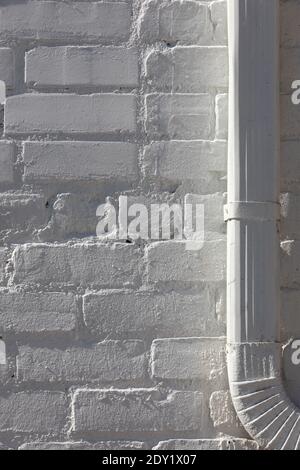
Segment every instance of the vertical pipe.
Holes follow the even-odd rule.
[[[279,69],[278,65],[279,47],[279,29],[278,25],[279,9],[277,0],[228,0],[230,78],[229,103],[228,195],[227,215],[228,227],[228,340],[230,344],[248,342],[279,342],[279,274],[278,205],[279,191]]]

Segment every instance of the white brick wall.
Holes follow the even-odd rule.
[[[14,180],[14,173],[13,169],[14,163],[14,143],[6,141],[0,141],[0,164],[1,168],[0,179],[0,184],[12,184]]]
[[[50,392],[26,392],[12,393],[7,397],[0,397],[0,432],[29,433],[37,433],[44,434],[52,433],[56,434],[61,432],[66,425],[68,407],[67,398],[65,394],[61,392]]]
[[[64,141],[62,142],[24,142],[23,146],[24,170],[24,181],[57,179],[58,180],[101,180],[111,178],[128,181],[137,179],[138,174],[137,157],[137,148],[135,144],[124,142],[76,142]]]
[[[52,292],[36,293],[28,292],[26,293],[6,292],[1,294],[0,299],[0,309],[1,331],[6,332],[12,331],[16,334],[29,333],[56,333],[74,331],[77,323],[76,319],[79,313],[75,295],[70,293],[68,294]]]
[[[146,357],[144,353],[144,346],[142,341],[135,341],[106,341],[95,345],[91,347],[81,348],[69,348],[64,350],[41,348],[32,348],[25,346],[19,348],[19,354],[17,357],[17,371],[18,379],[22,382],[34,382],[43,383],[47,381],[57,383],[69,383],[104,382],[114,383],[127,382],[130,384],[141,382],[146,380]]]
[[[157,432],[161,433],[204,430],[207,425],[207,418],[204,407],[203,396],[200,392],[182,391],[176,391],[163,397],[156,389],[133,389],[114,390],[98,389],[91,390],[78,388],[73,397],[74,432],[109,432],[122,433]]]
[[[162,293],[150,291],[118,290],[103,290],[97,293],[84,295],[83,306],[84,320],[87,327],[94,334],[104,337],[116,333],[121,336],[131,335],[135,337],[146,338],[153,334],[157,337],[188,337],[196,334],[201,336],[217,334],[221,336],[225,334],[224,314],[225,310],[224,300],[216,287],[209,286],[199,289],[195,295],[186,295],[174,292],[168,293]]]
[[[212,138],[214,121],[213,109],[211,96],[207,94],[200,94],[196,95],[190,94],[151,94],[146,97],[146,131],[150,138],[158,140],[162,139],[193,140],[204,139],[208,140]]]
[[[225,312],[226,244],[222,210],[226,190],[227,116],[228,78],[226,0],[187,0],[69,1],[13,0],[0,5],[0,80],[5,81],[8,95],[0,123],[4,130],[0,143],[0,335],[7,345],[7,366],[0,365],[0,440],[4,447],[27,449],[254,449],[257,445],[247,437],[236,419],[228,391],[225,350]],[[207,234],[203,249],[198,252],[187,252],[183,244],[175,241],[100,242],[96,238],[96,208],[109,197],[114,201],[125,192],[135,202],[183,202],[184,198],[205,203]],[[283,302],[286,309],[283,330],[287,340],[292,331],[300,331],[291,312],[299,302],[300,282],[297,204],[299,197],[299,108],[293,108],[287,95],[291,76],[286,72],[282,75],[283,98],[283,192],[287,194],[283,232],[286,243],[283,255]],[[300,79],[297,55],[300,40],[298,0],[282,1],[284,58]]]
[[[138,65],[138,54],[136,50],[132,48],[118,47],[62,47],[42,47],[31,50],[26,53],[26,57],[25,72],[26,76],[25,80],[28,85],[31,84],[36,87],[62,87],[71,86],[78,89],[80,87],[129,87],[133,88],[137,86],[139,82]]]

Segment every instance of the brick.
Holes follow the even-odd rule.
[[[221,187],[220,180],[226,175],[227,147],[226,143],[220,142],[198,141],[189,142],[173,141],[167,142],[152,143],[146,147],[144,152],[145,168],[145,172],[150,175],[156,175],[172,181],[197,180],[205,187]]]
[[[42,47],[34,49],[26,53],[26,58],[25,79],[27,84],[37,87],[62,87],[66,86],[79,87],[134,87],[138,86],[138,55],[136,50],[132,48],[104,47],[85,47],[66,46],[62,47]]]
[[[14,264],[15,268],[14,283],[30,284],[35,283],[43,285],[52,284],[64,284],[78,286],[113,286],[115,287],[134,284],[139,277],[139,273],[141,258],[140,249],[123,244],[115,244],[109,245],[93,243],[94,244],[56,245],[36,244],[20,246],[14,251]]]
[[[65,450],[127,450],[141,450],[146,449],[146,444],[142,442],[134,441],[106,441],[100,442],[93,444],[86,442],[81,441],[77,442],[32,442],[26,443],[20,446],[18,450],[56,450],[60,451]]]
[[[227,13],[227,1],[215,1],[211,4],[210,8],[211,20],[214,26],[214,42],[217,44],[226,45],[228,41],[228,36]]]
[[[57,293],[52,292],[46,293],[23,293],[2,293],[0,297],[0,331],[6,332],[11,331],[17,333],[38,333],[49,332],[56,333],[74,331],[76,324],[76,317],[78,314],[78,309],[75,296],[71,294]]]
[[[0,337],[0,359],[1,373],[2,371],[3,366],[6,366],[7,362],[6,345],[4,341],[3,342],[2,337]]]
[[[38,194],[22,192],[7,192],[5,193],[0,193],[0,233],[4,239],[8,236],[11,241],[20,242],[23,236],[32,236],[31,233],[48,221],[48,212],[45,206],[45,199],[42,195]]]
[[[93,41],[97,40],[102,42],[113,41],[123,41],[128,39],[130,31],[130,12],[129,5],[124,2],[76,2],[76,5],[69,2],[51,1],[39,1],[33,0],[25,3],[10,4],[2,5],[1,10],[0,35],[4,38],[16,38],[46,40],[56,40],[61,39]]]
[[[199,47],[177,47],[169,51],[165,51],[161,52],[157,51],[152,52],[148,55],[146,63],[146,74],[149,84],[158,91],[180,93],[196,93],[205,91],[214,88],[228,87],[228,71],[227,48]]]
[[[5,276],[5,272],[6,262],[8,254],[8,250],[5,248],[1,248],[0,246],[0,282],[1,284],[4,280]],[[1,301],[1,296],[0,299]]]
[[[5,108],[5,135],[32,134],[73,134],[130,133],[135,132],[136,126],[135,118],[136,102],[134,95],[106,94],[85,95],[65,94],[25,94],[7,98]]]
[[[157,446],[154,447],[154,450],[182,450],[186,451],[191,450],[207,450],[211,451],[218,450],[258,450],[258,444],[254,441],[246,439],[241,439],[231,438],[227,438],[215,439],[173,439],[159,442]]]
[[[5,82],[6,87],[9,88],[13,88],[14,84],[15,73],[14,66],[14,54],[11,48],[3,47],[1,48],[0,49],[0,80]]]
[[[228,136],[228,95],[226,94],[221,94],[216,96],[216,138],[218,139],[222,139],[227,140]]]
[[[182,431],[193,431],[204,429],[206,424],[204,416],[202,394],[197,392],[173,391],[164,398],[156,389],[100,390],[78,389],[74,395],[73,400],[74,432],[109,432],[115,434],[126,432],[159,432]]]
[[[185,451],[190,450],[221,450],[222,446],[222,440],[204,439],[169,439],[171,440],[161,441],[152,449],[162,451],[169,450],[181,450]]]
[[[4,390],[8,387],[13,387],[15,384],[16,370],[15,363],[15,359],[13,355],[11,342],[7,337],[5,341],[0,338],[0,381],[2,390]],[[0,449],[1,451],[1,446]]]
[[[128,381],[143,380],[146,376],[146,361],[143,342],[139,341],[106,341],[90,347],[60,349],[34,348],[24,346],[19,348],[19,353],[17,359],[17,365],[18,379],[23,381],[46,382],[78,382],[106,381],[113,382],[128,380]]]
[[[214,127],[214,116],[212,100],[211,96],[207,94],[199,94],[195,95],[191,94],[151,94],[146,96],[146,131],[151,138],[165,138],[182,140],[205,139],[209,139],[212,135]]]
[[[74,142],[66,141],[64,142],[24,142],[23,147],[23,156],[25,164],[24,177],[24,181],[47,180],[51,179],[76,181],[81,179],[94,180],[100,180],[106,178],[115,178],[125,180],[136,180],[138,171],[137,160],[137,149],[136,145],[125,142]]]
[[[241,424],[239,419],[233,407],[230,392],[222,390],[213,392],[210,398],[210,415],[212,419],[214,427],[216,428],[218,432],[221,432],[230,436],[241,437],[243,438],[248,436],[245,430]]]
[[[140,35],[143,41],[148,42],[164,41],[169,43],[198,44],[210,44],[213,39],[213,26],[210,19],[208,6],[200,4],[194,1],[188,1],[182,2],[176,1],[164,4],[158,0],[147,2],[141,18]]]
[[[14,164],[14,159],[15,147],[13,143],[8,141],[0,141],[0,183],[9,184],[13,183],[14,179],[14,172],[13,168]]]
[[[202,381],[207,381],[222,376],[222,380],[226,383],[226,377],[227,373],[226,364],[226,360],[225,341],[220,339],[198,338],[177,338],[175,339],[163,339],[153,341],[151,349],[151,368],[152,376],[157,379],[187,380],[198,379]]]
[[[66,424],[67,412],[67,401],[64,393],[56,392],[19,392],[21,393],[12,394],[7,397],[0,397],[0,431],[7,431],[29,433],[42,433],[47,434],[54,433],[59,434]]]
[[[233,450],[238,451],[249,450],[259,450],[259,446],[258,443],[253,440],[248,439],[236,438],[232,438],[228,437],[230,438],[224,439],[222,441],[222,450]]]
[[[148,272],[148,281],[156,283],[177,281],[182,282],[215,282],[224,281],[226,277],[226,245],[225,241],[220,240],[218,241],[209,241],[204,243],[204,247],[198,251],[187,251],[186,246],[184,242],[159,242],[151,244],[147,250]]]
[[[281,283],[282,287],[295,288],[300,285],[300,270],[298,261],[300,254],[300,242],[296,240],[297,241],[286,241],[282,243],[281,258]]]
[[[96,335],[105,336],[115,334],[119,335],[136,334],[148,337],[152,332],[157,337],[204,335],[225,335],[225,303],[223,293],[205,286],[198,291],[197,295],[189,295],[172,292],[160,294],[146,291],[138,292],[127,290],[102,291],[101,293],[85,295],[83,299],[84,319],[87,328]]]

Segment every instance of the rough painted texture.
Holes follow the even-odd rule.
[[[154,447],[158,449],[254,449],[258,446],[247,437],[236,419],[228,394],[225,352],[225,233],[222,210],[223,194],[226,190],[227,89],[228,83],[226,1],[186,0],[71,1],[13,0],[0,6],[0,80],[5,80],[8,95],[1,124],[4,129],[0,144],[0,332],[7,346],[7,366],[0,365],[0,441],[4,448],[39,449],[133,449]],[[185,196],[206,203],[206,239],[202,251],[187,253],[179,242],[105,242],[95,239],[97,221],[96,208],[109,196],[115,202],[120,194],[126,194],[135,202],[183,202]],[[284,230],[297,238],[296,194],[300,178],[297,174],[299,145],[297,141],[286,141],[283,146],[287,164],[283,165],[284,193],[292,193],[286,200],[287,214]],[[283,297],[289,306],[284,321],[284,332],[294,331],[292,309],[298,304],[296,263],[284,278],[294,286],[287,285]],[[282,1],[284,25],[288,14],[294,23],[283,32],[285,48],[300,44],[296,12],[299,1]],[[284,119],[285,136],[294,138],[298,129],[289,116]],[[291,59],[298,72],[296,57]]]

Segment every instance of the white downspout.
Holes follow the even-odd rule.
[[[226,208],[226,219],[228,223],[228,285],[227,289],[228,331],[228,370],[232,399],[239,417],[249,434],[263,447],[273,449],[300,449],[300,412],[287,396],[282,383],[280,334],[279,329],[280,318],[279,243],[278,225],[279,215],[279,64],[279,0],[228,0],[230,74],[229,114],[228,204]]]

